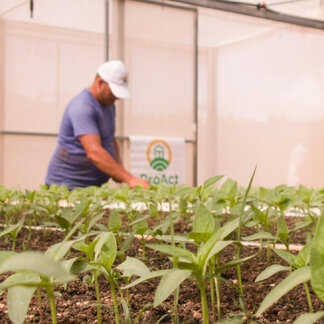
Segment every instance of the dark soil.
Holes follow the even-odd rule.
[[[250,261],[241,266],[244,296],[244,305],[239,303],[239,294],[230,284],[237,284],[237,274],[236,267],[225,270],[221,275],[225,279],[222,283],[221,310],[223,318],[233,318],[239,315],[242,323],[252,323],[250,316],[255,312],[266,295],[289,274],[285,272],[281,272],[264,281],[255,283],[255,278],[269,265],[275,263],[285,264],[277,258],[276,262],[271,254],[270,264],[266,264],[266,251],[264,250]],[[58,323],[97,323],[97,313],[95,289],[86,282],[84,276],[79,276],[77,281],[69,283],[66,289],[59,287],[55,289],[57,293],[56,303]],[[309,312],[304,286],[299,285],[283,297],[265,312],[254,322],[263,323],[292,323],[299,315]],[[178,312],[180,323],[202,323],[202,314],[199,290],[193,280],[185,280],[181,286],[179,295]],[[31,250],[44,251],[53,244],[63,240],[64,234],[59,231],[31,231],[31,238],[27,229],[23,228],[19,233],[16,247],[16,251]],[[129,307],[132,318],[136,317],[144,306],[153,303],[154,294],[160,279],[154,279],[130,288],[130,303]],[[173,315],[173,294],[163,304],[155,308],[148,306],[139,319],[139,323],[172,323],[171,315]],[[26,320],[27,323],[51,323],[51,316],[49,304],[45,291],[43,291],[41,309],[35,295],[32,300]],[[100,284],[102,311],[102,323],[115,323],[111,291],[108,281],[101,275]],[[172,264],[167,256],[146,248],[146,265],[152,270],[172,268]],[[6,292],[0,296],[0,323],[10,323],[6,302]],[[142,246],[140,240],[135,239],[127,252],[127,256],[142,257]],[[221,262],[225,263],[234,258],[235,248],[229,245],[222,253]],[[324,304],[318,299],[309,285],[314,311],[324,310]],[[176,232],[185,232],[190,230],[190,222],[185,220],[177,223]],[[0,238],[0,250],[10,250],[12,245],[12,239]],[[244,247],[241,253],[242,258],[258,252],[257,248]],[[307,238],[305,233],[299,232],[294,242],[301,243],[305,242]],[[8,275],[0,275],[0,281],[4,280]],[[210,321],[215,323],[212,312],[210,314]],[[208,288],[208,299],[210,304],[211,296]],[[123,313],[121,304],[119,312]],[[324,323],[324,319],[317,322]],[[246,235],[250,234],[248,229]],[[295,221],[291,217],[291,222]]]

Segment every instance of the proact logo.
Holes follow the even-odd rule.
[[[155,140],[150,142],[147,149],[146,154],[148,163],[154,171],[152,174],[147,174],[151,172],[141,174],[140,177],[146,179],[150,182],[156,185],[160,183],[163,183],[171,185],[177,185],[179,181],[178,178],[179,178],[178,174],[171,175],[163,173],[170,165],[172,160],[172,152],[170,147],[168,143],[163,140]],[[154,173],[155,170],[159,174]]]
[[[147,159],[152,168],[157,171],[163,171],[167,169],[171,162],[172,156],[172,152],[170,147],[165,141],[161,140],[153,140],[149,145],[147,149]]]

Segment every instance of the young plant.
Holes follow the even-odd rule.
[[[262,303],[259,310],[258,310],[257,314],[261,314],[260,309],[264,311],[267,307],[271,306],[270,302],[272,302],[271,298],[275,298],[279,295],[283,295],[291,289],[300,283],[300,280],[310,275],[309,260],[310,262],[310,253],[312,246],[312,242],[309,242],[296,256],[288,251],[282,250],[273,249],[275,253],[287,262],[290,266],[283,266],[275,264],[268,267],[256,278],[256,282],[266,279],[280,271],[289,271],[291,272],[286,279],[275,288],[273,294],[269,293]],[[312,312],[313,310],[308,287],[307,280],[302,282],[304,286],[306,293],[310,311]]]
[[[8,288],[7,300],[9,317],[15,324],[19,324],[24,322],[30,301],[37,287],[41,287],[45,288],[51,305],[52,321],[53,324],[57,324],[55,302],[53,289],[55,286],[67,283],[75,278],[62,264],[39,252],[24,252],[19,254],[9,255],[0,258],[2,261],[0,265],[0,274],[10,272],[16,272],[0,284],[0,292]],[[0,255],[4,253],[1,251]]]
[[[100,224],[95,225],[101,230],[106,232],[110,232],[114,233],[116,237],[117,247],[117,256],[121,261],[122,263],[124,260],[126,251],[128,250],[134,237],[135,232],[126,232],[123,230],[123,226],[122,222],[121,213],[118,209],[114,209],[110,211],[108,223],[108,229],[105,225],[101,224]]]
[[[145,259],[145,252],[146,242],[149,236],[149,230],[148,225],[146,219],[150,217],[151,216],[144,216],[140,213],[138,212],[135,218],[135,222],[134,220],[130,225],[131,228],[133,228],[133,232],[137,235],[141,237],[142,247],[142,257],[144,261]]]
[[[24,216],[16,225],[10,226],[1,232],[0,233],[0,238],[7,235],[10,235],[13,241],[12,250],[15,251],[16,241],[17,236],[22,227],[24,223]]]
[[[277,286],[267,295],[261,304],[256,314],[256,317],[260,315],[269,307],[285,294],[299,284],[303,283],[306,290],[310,311],[313,312],[312,306],[308,289],[307,282],[310,281],[315,294],[324,302],[324,285],[323,281],[324,273],[324,218],[323,214],[322,214],[316,229],[315,235],[313,241],[309,242],[296,256],[286,251],[274,250],[278,255],[288,262],[291,267],[285,267],[278,265],[273,265],[262,272],[257,278],[258,281],[269,277],[278,271],[287,270],[292,270],[292,272]],[[315,314],[308,314],[300,318],[297,323],[301,323],[302,320],[309,319],[309,323],[312,323],[319,318],[323,316],[322,312]]]
[[[74,248],[85,253],[86,257],[82,257],[73,265],[73,270],[79,272],[91,271],[96,292],[97,304],[97,319],[99,324],[101,323],[101,310],[100,295],[98,277],[102,274],[108,279],[110,286],[113,299],[115,318],[117,324],[121,323],[121,316],[118,308],[117,291],[120,291],[117,280],[119,273],[115,271],[113,265],[117,255],[117,244],[113,233],[109,232],[102,232],[94,238],[94,239],[89,245],[84,242],[78,242],[73,245]],[[121,296],[121,297],[123,301],[123,296]]]
[[[239,220],[235,219],[218,230],[207,239],[198,249],[197,253],[193,253],[184,248],[171,245],[164,245],[148,244],[147,246],[160,252],[168,254],[173,257],[178,259],[177,267],[167,270],[163,270],[154,272],[150,272],[143,263],[138,267],[139,259],[136,264],[132,263],[130,267],[129,257],[120,267],[127,268],[128,273],[141,277],[123,288],[129,288],[144,281],[157,277],[162,277],[155,293],[154,302],[155,307],[161,304],[173,292],[178,288],[185,279],[191,279],[196,283],[199,289],[201,298],[203,313],[203,324],[209,323],[208,308],[206,289],[210,277],[214,277],[226,268],[236,266],[241,263],[252,259],[255,255],[250,256],[246,258],[234,260],[222,265],[217,265],[212,273],[208,272],[211,258],[220,253],[229,245],[234,241],[223,241],[226,237],[236,230],[239,224]]]
[[[239,225],[237,231],[237,239],[239,243],[241,240],[241,233],[243,222],[243,216],[247,198],[248,196],[248,194],[252,185],[252,183],[256,170],[256,166],[255,168],[251,178],[248,186],[245,192],[245,193],[241,207],[241,210],[239,216]],[[241,273],[240,262],[237,266],[238,280],[240,289],[241,297],[243,296],[243,292],[242,279]],[[241,248],[239,244],[237,247],[237,251],[236,255],[237,259],[240,259],[240,250]]]

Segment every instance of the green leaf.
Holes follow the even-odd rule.
[[[74,262],[71,267],[71,273],[76,274],[82,273],[85,272],[92,271],[94,267],[87,262],[79,259]]]
[[[324,214],[322,214],[317,225],[315,234],[314,239],[314,246],[316,246],[319,250],[324,251]]]
[[[222,175],[217,175],[219,176],[215,176],[206,180],[203,184],[203,188],[204,186],[205,188],[210,186],[214,184],[220,180],[225,176]]]
[[[141,277],[149,276],[150,275],[150,271],[147,267],[143,262],[136,258],[127,256],[126,260],[121,264],[116,267],[119,270],[123,271],[123,273],[126,277],[130,277],[133,275]]]
[[[310,261],[311,249],[313,245],[313,241],[310,241],[305,245],[295,258],[295,265],[297,268],[301,268],[307,265],[308,265],[309,261]]]
[[[272,250],[290,265],[295,266],[295,262],[296,256],[289,252],[285,250],[281,250],[273,248]]]
[[[92,227],[98,223],[98,222],[103,216],[106,212],[104,211],[98,214],[94,217],[91,220],[88,225],[87,232],[89,232],[92,228]]]
[[[255,315],[259,316],[267,309],[280,299],[283,296],[299,284],[309,281],[311,278],[310,267],[305,267],[297,270],[293,272],[289,275],[265,297]]]
[[[117,254],[117,247],[115,238],[113,233],[109,232],[104,232],[98,235],[99,239],[95,247],[95,261],[98,261],[98,257],[100,256],[100,262],[104,263],[104,266],[108,269],[110,269],[114,262]]]
[[[255,280],[255,282],[258,282],[267,279],[276,273],[280,271],[284,271],[288,270],[289,272],[290,268],[290,267],[275,264],[270,266],[260,273]]]
[[[212,249],[208,251],[208,253],[204,255],[200,252],[205,250],[200,250],[198,254],[199,265],[202,270],[203,268],[203,277],[205,274],[206,270],[208,263],[208,262],[212,256],[213,257],[216,254],[220,253],[222,250],[230,244],[233,242],[231,241],[219,241],[215,243],[215,244],[212,248]]]
[[[0,251],[0,267],[2,263],[8,258],[18,253],[15,252],[13,251]]]
[[[44,254],[45,255],[57,261],[61,260],[67,253],[73,244],[75,244],[83,240],[87,237],[93,234],[89,233],[70,241],[63,241],[55,244],[49,247]],[[87,245],[83,243],[82,248],[83,246],[86,250]]]
[[[184,196],[188,196],[192,194],[193,192],[193,188],[192,188],[188,186],[187,186],[185,187],[184,187],[174,192],[171,196],[172,197],[176,197],[180,196],[182,197]]]
[[[66,271],[71,272],[71,271],[73,267],[74,263],[79,262],[77,261],[81,258],[80,257],[76,257],[74,258],[62,261],[61,263],[62,265],[66,270]]]
[[[70,223],[64,216],[59,215],[55,215],[55,217],[57,224],[62,228],[60,229],[68,230],[71,224]]]
[[[226,237],[237,229],[239,225],[239,219],[238,217],[234,219],[234,220],[227,223],[214,233],[206,242],[206,243],[202,245],[199,249],[198,254],[201,255],[208,255],[209,252],[213,247],[216,243],[218,241],[225,239]],[[247,220],[251,217],[249,217],[245,219]]]
[[[296,224],[294,228],[294,231],[297,231],[306,227],[310,225],[311,223],[312,225],[312,221],[311,220],[309,221],[300,222],[296,223]]]
[[[319,312],[317,313],[310,313],[304,314],[297,318],[297,320],[292,324],[312,324],[316,322],[318,320],[324,316],[324,312]]]
[[[171,270],[161,270],[159,271],[151,272],[149,275],[142,277],[123,287],[121,288],[123,289],[127,289],[145,281],[146,281],[150,279],[165,275],[166,273],[170,271]]]
[[[216,272],[220,272],[228,268],[233,267],[246,262],[249,261],[255,257],[260,253],[258,251],[258,253],[251,255],[247,257],[236,259],[233,260],[228,262],[228,263],[223,264],[218,267],[217,266]]]
[[[179,204],[179,209],[181,213],[186,213],[188,205],[188,201],[183,197],[180,197]]]
[[[157,204],[155,203],[151,203],[149,206],[149,213],[151,216],[158,217],[158,213],[159,213]]]
[[[16,324],[24,323],[25,319],[31,299],[36,289],[35,287],[15,286],[8,289],[7,299],[8,311],[9,318]],[[13,281],[20,281],[23,279],[29,281],[35,281],[40,277],[36,274],[17,273],[11,276]]]
[[[324,255],[323,250],[320,250],[317,246],[312,248],[311,253],[310,263],[311,273],[311,284],[314,291],[319,298],[323,301],[324,301],[324,280],[323,282],[324,274]]]
[[[89,208],[91,203],[91,199],[85,199],[84,201],[76,205],[74,211],[71,213],[70,211],[69,213],[65,215],[66,219],[72,224],[76,221],[76,219],[87,212]]]
[[[208,240],[212,235],[212,233],[201,233],[191,232],[187,234],[188,239],[194,240],[196,244],[198,244],[202,242],[207,242]]]
[[[146,219],[150,217],[151,216],[146,216],[144,217],[140,214],[138,213],[135,221],[130,224],[131,225],[135,226],[134,227],[135,234],[142,235],[146,234],[145,233],[148,229],[148,225]]]
[[[214,219],[211,213],[205,206],[203,203],[200,203],[195,214],[193,224],[193,232],[202,233],[213,233],[215,224]]]
[[[30,272],[26,271],[27,272],[20,272],[12,275],[0,284],[0,292],[4,291],[3,290],[17,286],[21,286],[38,287],[42,285],[42,280],[38,274],[34,272]]]
[[[129,249],[132,242],[134,238],[134,234],[136,233],[133,232],[129,234],[122,243],[120,249],[120,253],[124,253],[123,254]]]
[[[240,217],[238,217],[233,220],[227,223],[219,229],[216,233],[219,231],[219,239],[223,240],[224,239],[230,234],[236,230],[239,226],[240,222]],[[252,218],[252,215],[247,215],[249,216],[243,217],[242,223],[241,225],[248,221]]]
[[[251,205],[251,209],[252,209],[258,222],[264,226],[266,227],[267,226],[268,218],[268,213],[269,209],[265,209],[267,210],[264,212],[263,212],[258,208],[253,205]]]
[[[147,247],[161,252],[184,259],[190,262],[194,262],[195,261],[195,257],[194,254],[187,250],[179,247],[175,247],[168,245],[163,245],[147,244]]]
[[[276,240],[276,239],[271,233],[267,232],[259,232],[257,233],[249,236],[243,237],[242,236],[242,240],[247,241],[251,241],[263,239],[270,240]]]
[[[109,231],[116,233],[119,231],[122,226],[122,222],[120,213],[116,210],[112,210],[109,216],[108,225]]]
[[[93,260],[94,258],[94,252],[95,246],[97,242],[98,239],[94,239],[90,244],[87,245],[85,242],[77,242],[72,244],[73,248],[86,254],[86,255],[89,260]]]
[[[227,192],[225,193],[230,193],[235,195],[237,191],[237,182],[230,178],[227,178],[222,185],[220,189],[222,191]]]
[[[74,242],[75,241],[68,241],[66,242],[60,242],[53,245],[45,252],[45,255],[57,261],[64,257]]]
[[[278,203],[278,205],[281,211],[283,211],[288,207],[291,200],[290,198],[282,198]]]
[[[30,271],[35,272],[46,278],[54,277],[57,280],[61,282],[67,282],[73,280],[74,276],[64,269],[64,267],[59,263],[46,256],[41,253],[37,252],[22,252],[24,253],[17,254],[10,257],[5,260],[0,267],[0,273],[4,273],[10,271],[15,272],[26,271]]]
[[[192,243],[192,241],[186,237],[185,236],[175,235],[174,237],[174,241],[177,243],[182,243],[180,242],[187,243]],[[172,242],[172,238],[171,235],[162,235],[160,236],[156,236],[155,239],[160,240],[162,241],[171,243]]]
[[[172,269],[166,273],[162,278],[156,290],[154,300],[154,307],[156,307],[161,304],[164,300],[168,298],[173,291],[186,279],[190,276],[192,272],[190,270]]]
[[[312,277],[311,281],[312,287],[317,296],[324,302],[324,284],[323,280],[324,276],[324,214],[322,214],[319,220],[316,230],[313,242],[313,248],[311,249],[311,253],[310,264]]]
[[[8,234],[13,234],[15,236],[18,231],[22,228],[24,221],[24,216],[18,223],[5,229],[5,230],[0,233],[0,237],[2,237]]]
[[[281,217],[278,224],[276,236],[283,242],[286,242],[289,235],[289,232],[288,227],[284,219],[284,217]]]

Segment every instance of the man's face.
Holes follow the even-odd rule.
[[[104,81],[102,79],[101,87],[99,93],[98,100],[101,105],[106,106],[112,105],[118,98],[114,96],[110,89],[109,85]]]

